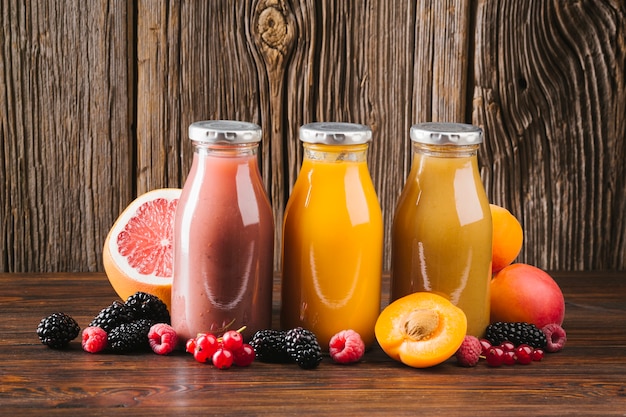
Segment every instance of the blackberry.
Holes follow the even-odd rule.
[[[147,319],[140,319],[128,323],[124,323],[113,329],[108,333],[107,342],[112,351],[119,353],[124,353],[149,349],[150,348],[148,336],[149,331],[154,322]]]
[[[125,304],[129,308],[133,320],[145,318],[153,321],[156,323],[163,323],[170,324],[171,322],[170,315],[166,305],[158,296],[143,292],[136,292],[136,293],[128,297]]]
[[[116,300],[110,305],[99,312],[97,316],[93,319],[89,325],[89,327],[95,326],[101,328],[108,333],[113,329],[125,323],[132,321],[132,319],[129,308],[122,302]]]
[[[301,327],[297,327],[286,332],[285,338],[286,350],[290,357],[303,369],[311,369],[318,366],[322,359],[321,348],[314,333]]]
[[[39,324],[36,331],[41,342],[49,347],[57,349],[65,347],[70,341],[77,337],[80,331],[80,328],[76,321],[70,316],[64,313],[60,312],[58,313],[54,313],[42,319]]]
[[[263,362],[276,363],[284,363],[290,361],[290,357],[287,353],[285,341],[286,332],[278,330],[271,330],[260,330],[255,333],[249,343],[254,348],[256,355],[256,359]]]
[[[485,338],[494,346],[498,345],[505,341],[511,342],[516,346],[522,344],[526,344],[534,348],[545,348],[547,341],[544,333],[538,328],[535,325],[523,322],[495,322],[487,327]]]

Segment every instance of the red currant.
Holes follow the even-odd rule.
[[[486,356],[486,354],[489,348],[493,347],[492,346],[489,340],[482,338],[484,339],[480,339],[481,348],[482,348],[481,354],[482,356]]]
[[[516,363],[517,359],[515,352],[512,350],[504,351],[503,362],[506,365],[513,365]]]
[[[255,352],[251,345],[244,343],[241,348],[233,352],[233,356],[234,364],[242,367],[249,366],[254,360],[256,356]]]
[[[196,345],[196,340],[195,338],[192,338],[188,339],[185,346],[185,350],[187,353],[194,354],[195,349]]]
[[[243,344],[243,336],[238,331],[232,330],[228,330],[222,337],[222,344],[224,348],[233,352],[234,352],[241,348]]]
[[[537,348],[538,349],[534,349],[532,355],[532,360],[535,361],[540,361],[542,360],[544,356],[544,352],[543,349]]]
[[[530,364],[533,360],[532,356],[533,350],[533,348],[528,345],[525,344],[521,344],[515,349],[515,353],[517,357],[517,363],[522,364]]]
[[[201,363],[205,363],[209,361],[211,357],[208,355],[208,351],[201,349],[200,348],[196,346],[196,347],[193,354],[195,360]]]
[[[496,346],[488,349],[486,353],[486,361],[488,365],[493,367],[497,367],[501,366],[504,360],[504,351],[500,346]]]
[[[507,341],[503,341],[500,345],[505,352],[510,351],[514,351],[515,349],[515,345],[511,342]]]
[[[216,336],[212,334],[203,334],[196,338],[196,348],[201,350],[206,351],[206,355],[210,358],[215,352],[219,346],[218,340]]]
[[[212,361],[214,366],[219,369],[226,369],[230,368],[233,363],[234,358],[231,351],[224,348],[220,348],[212,355]]]

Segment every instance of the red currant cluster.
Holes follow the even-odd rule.
[[[188,339],[186,343],[186,351],[194,356],[195,360],[202,363],[212,363],[217,369],[228,369],[234,364],[242,367],[249,366],[254,360],[256,355],[254,349],[244,341],[240,331],[230,330],[224,333],[222,337],[217,338],[214,334],[208,333],[200,333],[194,338]]]
[[[526,344],[521,344],[517,346],[510,342],[506,341],[496,346],[492,346],[490,342],[485,339],[481,339],[480,342],[482,349],[482,356],[484,356],[488,365],[493,367],[497,367],[502,365],[529,364],[534,361],[539,361],[543,359],[544,353],[543,349],[538,348],[534,348]]]

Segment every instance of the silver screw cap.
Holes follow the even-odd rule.
[[[188,131],[189,138],[194,141],[205,143],[220,143],[239,144],[260,142],[262,137],[262,132],[261,127],[254,123],[226,120],[214,120],[210,121],[205,121],[195,122],[190,125]]]
[[[300,131],[300,138],[301,142],[334,145],[344,145],[363,144],[371,141],[372,137],[372,132],[370,128],[364,125],[352,123],[334,122],[317,122],[301,126]]]
[[[437,145],[473,145],[482,143],[482,129],[476,126],[470,124],[456,123],[443,123],[428,122],[413,125],[410,130],[410,137],[413,142]]]

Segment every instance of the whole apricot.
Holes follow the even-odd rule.
[[[448,359],[457,351],[464,339],[467,328],[467,320],[463,311],[454,305],[447,299],[437,294],[426,292],[416,292],[403,297],[388,305],[380,314],[375,325],[375,334],[379,344],[385,353],[392,358],[409,366],[419,368],[431,367]]]
[[[492,274],[496,273],[513,262],[519,254],[523,243],[523,231],[521,225],[515,216],[505,208],[494,204],[490,204],[490,209],[492,217],[492,231],[493,235],[492,244]]]
[[[492,323],[497,321],[508,322],[525,322],[533,324],[540,328],[548,324],[562,324],[565,311],[565,301],[560,287],[548,273],[536,267],[521,263],[515,263],[504,268],[493,277],[490,283],[491,314],[490,319]]]

